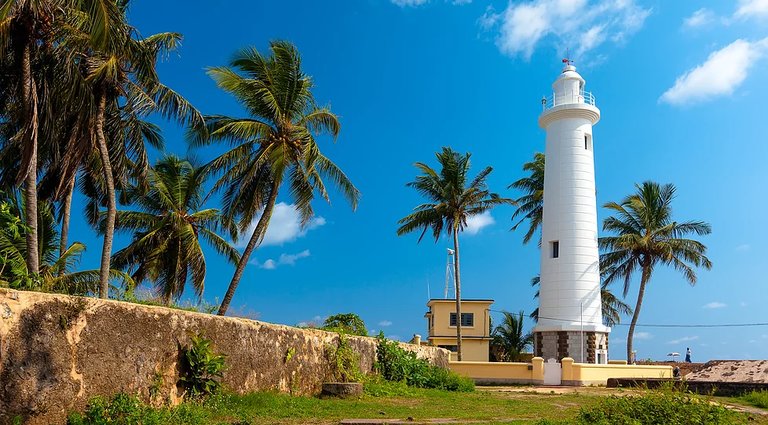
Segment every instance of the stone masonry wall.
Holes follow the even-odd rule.
[[[83,409],[90,398],[97,395],[110,395],[120,392],[135,394],[153,402],[177,402],[182,394],[177,385],[180,347],[188,345],[190,336],[201,333],[213,341],[216,351],[227,356],[223,382],[227,389],[240,393],[268,390],[315,395],[331,373],[325,347],[337,345],[337,334],[316,330],[307,330],[238,318],[223,317],[112,301],[0,289],[0,424],[9,423],[18,416],[31,425],[63,423],[68,412]],[[376,342],[373,338],[349,337],[350,344],[360,355],[360,367],[363,372],[371,371],[375,358]],[[434,364],[447,368],[450,353],[444,349],[402,344]],[[150,388],[156,397],[150,400]]]

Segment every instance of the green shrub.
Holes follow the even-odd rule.
[[[225,356],[215,353],[213,349],[212,341],[207,339],[201,334],[191,337],[191,344],[187,347],[182,348],[182,356],[180,376],[179,382],[182,386],[192,398],[200,398],[217,392],[221,387],[219,380],[223,375],[223,370],[225,366]]]
[[[759,408],[768,409],[768,391],[764,390],[760,391],[753,391],[749,393],[743,395],[738,398],[749,404]]]
[[[639,396],[614,396],[601,400],[598,405],[590,408],[582,408],[578,417],[578,424],[623,424],[634,425],[657,424],[675,425],[692,424],[702,425],[711,424],[726,424],[733,423],[736,415],[721,405],[711,403],[709,399],[675,391],[652,391]]]
[[[358,353],[351,348],[347,337],[344,333],[339,333],[339,340],[337,346],[330,346],[326,347],[326,354],[331,366],[331,372],[335,381],[340,382],[357,382],[361,379],[362,374],[359,368],[359,364],[360,358]]]
[[[330,316],[326,318],[321,329],[328,331],[360,336],[368,336],[368,332],[364,322],[356,313],[344,313]]]
[[[374,367],[382,378],[389,381],[404,382],[408,385],[421,388],[433,388],[451,391],[474,391],[474,383],[471,379],[461,376],[449,370],[432,365],[424,359],[419,359],[415,353],[404,349],[397,342],[386,339],[381,333],[377,338],[378,342],[377,351],[377,359]]]

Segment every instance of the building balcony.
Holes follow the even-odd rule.
[[[590,92],[581,91],[577,92],[570,92],[563,94],[559,94],[553,93],[552,96],[542,98],[541,102],[543,111],[546,111],[562,105],[577,104],[585,104],[595,106],[595,96]]]

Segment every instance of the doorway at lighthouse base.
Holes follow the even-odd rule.
[[[577,363],[600,364],[608,364],[608,333],[589,331],[540,331],[534,333],[534,356],[541,357],[546,360],[555,359],[559,362],[566,357],[573,358]]]

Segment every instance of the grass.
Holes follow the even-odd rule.
[[[750,405],[756,407],[764,409],[768,409],[768,390],[763,390],[761,391],[753,391],[749,393],[743,395],[737,398],[738,400]]]
[[[93,409],[102,420],[79,420],[73,416],[71,425],[88,425],[106,423],[151,425],[155,424],[226,425],[293,424],[337,424],[341,419],[354,418],[404,419],[411,417],[418,421],[431,418],[453,418],[481,423],[512,424],[584,424],[584,412],[592,412],[590,418],[596,418],[600,409],[608,401],[608,410],[615,413],[619,408],[631,412],[644,404],[649,407],[648,400],[642,400],[649,391],[634,394],[638,402],[616,402],[605,396],[607,391],[588,391],[565,394],[545,394],[529,392],[498,392],[478,391],[465,393],[413,388],[398,383],[375,382],[366,384],[366,394],[360,398],[347,400],[292,396],[278,393],[263,392],[244,395],[222,394],[211,398],[203,403],[185,403],[177,407],[154,409],[136,402],[132,397],[124,396],[118,403],[99,401],[102,407],[118,404],[118,408],[107,412],[106,419],[104,409]],[[747,416],[733,413],[727,416],[728,420],[720,423],[747,423]],[[768,423],[768,418],[758,417],[752,423]],[[702,405],[706,405],[709,400],[702,398]],[[635,423],[631,422],[601,422],[606,423]],[[675,408],[666,406],[672,412]],[[690,404],[682,408],[692,408]]]

